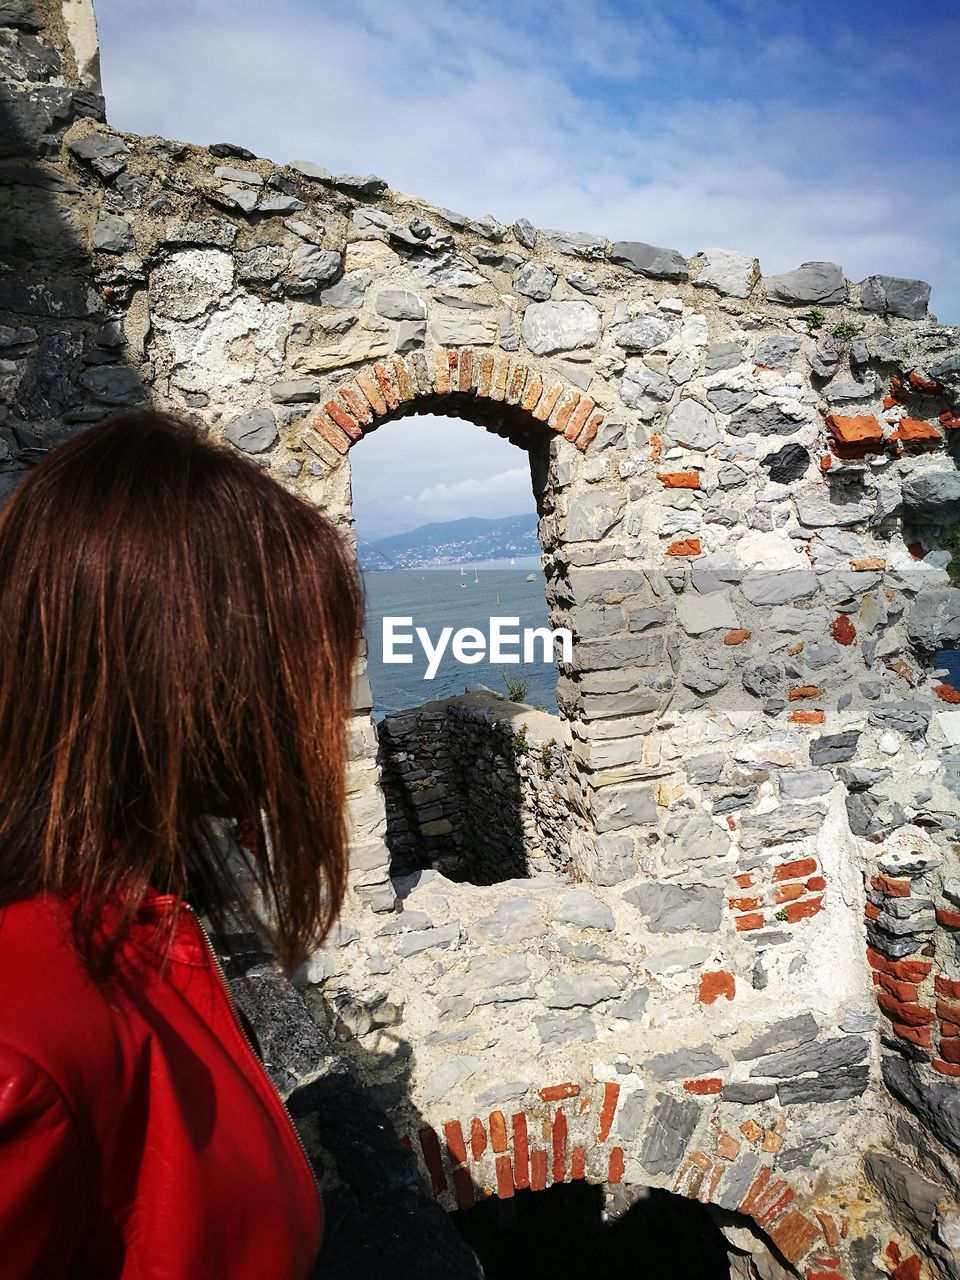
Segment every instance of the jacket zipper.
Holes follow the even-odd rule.
[[[188,903],[181,904],[194,920],[202,936],[208,953],[212,961],[235,1025],[267,1086],[279,1104],[289,1130],[292,1134],[300,1151],[319,1199],[320,1191],[316,1176],[302,1140],[287,1110],[282,1098],[253,1046],[242,1022],[238,1015],[236,1005],[225,971],[207,930],[194,908]]]

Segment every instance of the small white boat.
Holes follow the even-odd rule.
[[[535,573],[531,573],[526,576],[526,581],[530,582],[534,582],[537,580],[537,576]]]

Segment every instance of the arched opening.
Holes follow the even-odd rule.
[[[357,548],[367,599],[367,672],[379,742],[380,775],[387,808],[386,838],[394,877],[434,868],[454,880],[485,884],[563,868],[567,857],[566,726],[557,713],[556,684],[563,643],[553,637],[537,524],[551,500],[545,494],[550,446],[519,411],[500,412],[496,423],[468,421],[455,401],[456,418],[416,412],[369,435],[350,452],[352,501]]]

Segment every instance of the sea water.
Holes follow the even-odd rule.
[[[456,567],[426,568],[364,572],[363,578],[366,597],[366,635],[369,649],[368,672],[372,684],[375,720],[395,711],[463,693],[468,685],[483,684],[506,697],[508,693],[504,676],[526,680],[525,702],[556,713],[556,663],[491,663],[487,660],[465,665],[454,658],[448,646],[433,680],[424,679],[428,662],[418,642],[404,650],[412,654],[413,664],[388,664],[383,661],[382,624],[383,616],[412,618],[412,628],[423,627],[435,642],[442,628],[474,627],[487,636],[491,617],[518,618],[518,630],[549,626],[544,580],[538,557],[518,557],[514,562],[490,561]],[[542,644],[537,642],[537,658],[542,658]]]

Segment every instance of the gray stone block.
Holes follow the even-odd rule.
[[[780,794],[784,799],[803,800],[817,797],[831,790],[835,783],[834,775],[826,770],[796,770],[792,772],[779,773],[778,780]]]
[[[541,1042],[545,1047],[563,1047],[577,1043],[587,1043],[596,1040],[596,1029],[592,1019],[586,1012],[573,1017],[541,1017],[534,1020]]]
[[[697,450],[707,450],[718,444],[721,438],[715,415],[696,400],[689,397],[682,400],[670,413],[663,429],[672,442]]]
[[[589,1007],[621,995],[621,986],[611,978],[593,978],[577,975],[559,974],[556,979],[553,988],[546,994],[545,1003],[548,1008],[563,1009],[585,1006]]]
[[[377,313],[388,318],[400,320],[421,320],[427,315],[426,305],[422,298],[413,291],[401,289],[388,289],[378,292],[375,301],[375,309]]]
[[[646,1063],[646,1069],[658,1082],[680,1080],[715,1074],[727,1067],[727,1062],[708,1045],[704,1044],[656,1055]]]
[[[255,454],[266,452],[276,444],[279,436],[273,411],[265,406],[248,411],[235,419],[224,429],[224,437],[233,444],[245,452]]]
[[[722,1096],[725,1101],[752,1106],[764,1101],[770,1100],[776,1093],[776,1086],[772,1084],[752,1082],[731,1082],[723,1086]]]
[[[739,437],[751,434],[757,434],[767,436],[785,436],[793,434],[800,429],[802,422],[786,413],[773,401],[761,401],[747,407],[735,414],[727,426],[727,430],[731,435]]]
[[[604,258],[607,242],[605,238],[591,233],[577,232],[569,232],[553,229],[541,229],[541,234],[551,247],[561,253],[588,259]]]
[[[614,930],[614,916],[609,906],[587,890],[581,889],[571,889],[562,895],[557,905],[555,918],[558,922],[572,924],[582,928],[592,928],[608,932]]]
[[[92,239],[92,246],[95,251],[114,253],[121,253],[136,250],[136,242],[130,224],[126,219],[110,213],[101,213],[95,226]]]
[[[649,278],[677,281],[685,281],[688,275],[686,259],[676,250],[654,246],[641,242],[619,241],[612,245],[610,255],[612,261],[628,267],[636,273]]]
[[[658,1093],[654,1110],[644,1136],[640,1154],[640,1163],[650,1174],[669,1175],[675,1173],[686,1150],[687,1145],[697,1126],[702,1111],[695,1101],[677,1100],[664,1093]]]
[[[918,593],[908,610],[906,616],[907,634],[913,643],[928,653],[960,643],[960,590],[952,587],[938,590],[923,590]]]
[[[863,280],[860,285],[860,302],[863,310],[885,315],[890,314],[913,320],[921,319],[926,315],[931,288],[925,281],[881,275],[872,275]]]
[[[819,1029],[816,1019],[809,1012],[780,1021],[751,1039],[746,1045],[733,1051],[733,1058],[739,1061],[750,1061],[774,1052],[797,1048],[814,1040],[818,1033]]]
[[[858,1097],[866,1091],[869,1083],[869,1067],[857,1066],[839,1070],[834,1070],[810,1077],[781,1081],[776,1088],[781,1106],[815,1103],[828,1103]]]
[[[938,1202],[948,1197],[947,1189],[930,1181],[908,1165],[891,1155],[877,1151],[868,1151],[864,1157],[864,1169],[870,1180],[898,1216],[917,1227],[926,1235],[932,1233]]]
[[[705,373],[712,373],[735,367],[743,361],[743,354],[739,343],[734,340],[711,344],[708,348],[705,369]]]
[[[646,352],[663,345],[672,335],[672,327],[660,319],[652,316],[638,316],[617,325],[612,329],[615,343],[625,351],[633,353]]]
[[[842,268],[837,264],[826,262],[807,262],[790,272],[763,278],[768,299],[792,305],[814,304],[819,303],[829,304],[845,302],[848,296],[848,291]]]
[[[792,363],[794,357],[801,347],[800,339],[792,335],[777,335],[763,340],[756,348],[753,354],[754,363],[770,368],[789,368]]]
[[[79,378],[80,384],[93,393],[98,400],[110,405],[131,406],[143,403],[146,395],[142,377],[139,370],[123,366],[99,366],[85,371]]]
[[[804,1043],[794,1048],[766,1055],[756,1062],[750,1073],[752,1077],[778,1078],[794,1078],[804,1073],[815,1072],[819,1073],[832,1071],[861,1062],[868,1053],[869,1045],[863,1036],[845,1035],[834,1039]]]
[[[720,928],[723,898],[723,887],[700,884],[688,884],[652,883],[629,890],[624,897],[627,902],[636,907],[647,920],[647,927],[654,933],[676,933],[691,929],[714,932]]]
[[[856,753],[860,735],[860,730],[848,730],[841,733],[830,735],[824,735],[810,741],[809,750],[811,763],[817,766],[839,763],[852,759]]]
[[[549,299],[557,282],[557,275],[544,265],[528,262],[522,267],[514,278],[513,287],[514,291],[537,301],[545,301]]]
[[[590,303],[577,301],[548,301],[530,303],[525,309],[521,324],[521,333],[524,343],[533,354],[541,355],[595,346],[599,339],[601,330],[601,318],[599,310]]]
[[[868,717],[869,723],[883,730],[891,729],[909,736],[918,736],[926,732],[932,711],[932,707],[924,702],[908,700],[900,700],[893,702],[876,704],[871,710]]]
[[[648,825],[656,822],[658,816],[656,802],[650,787],[643,785],[628,786],[608,786],[593,791],[591,806],[595,829],[601,834],[636,825]]]

